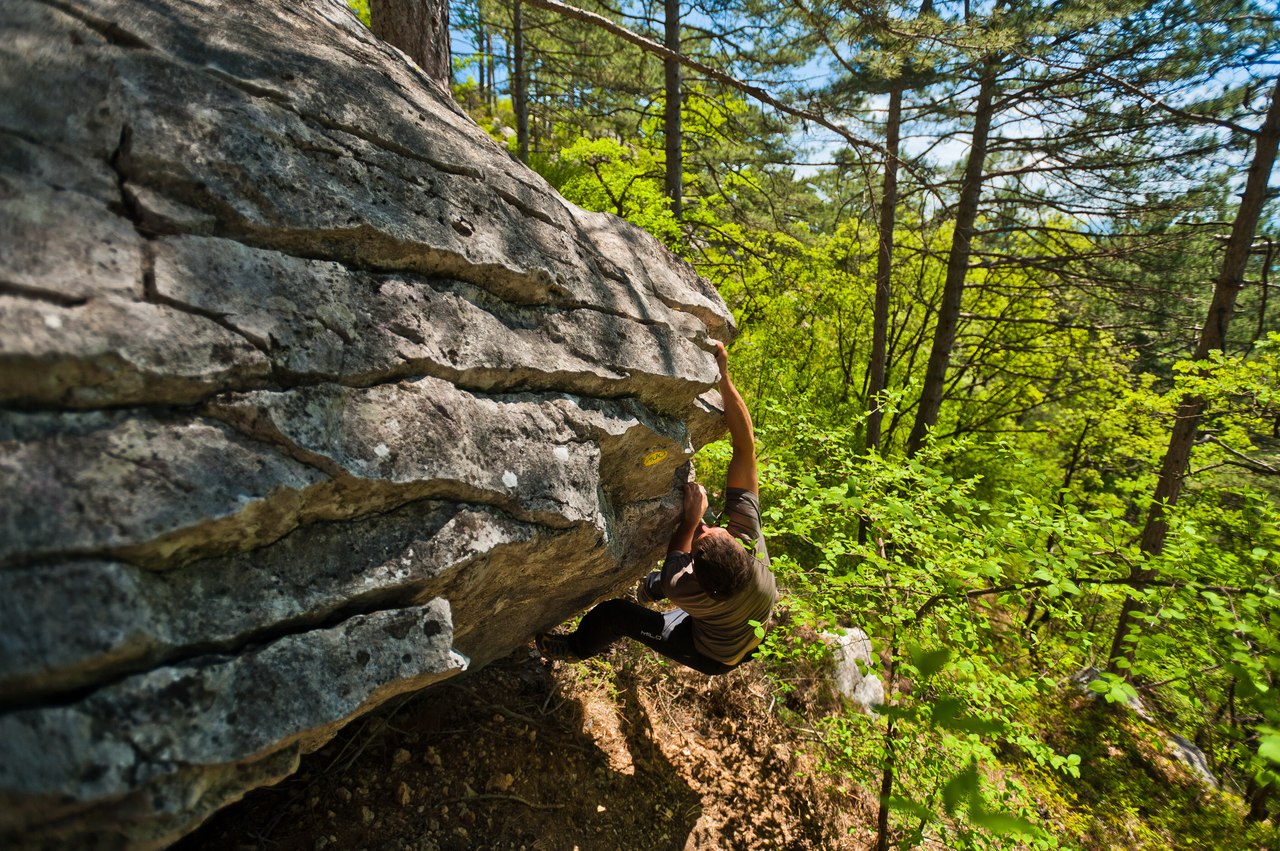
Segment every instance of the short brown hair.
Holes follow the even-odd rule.
[[[705,592],[714,599],[721,600],[728,598],[747,584],[752,570],[752,556],[743,542],[735,538],[707,535],[698,542],[694,549],[694,573]]]

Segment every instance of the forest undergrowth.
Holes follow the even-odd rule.
[[[299,772],[276,786],[254,791],[174,846],[176,851],[363,849],[368,851],[637,849],[795,849],[863,851],[874,846],[876,764],[837,759],[841,745],[823,731],[833,717],[847,717],[824,665],[777,667],[754,661],[728,676],[712,679],[668,664],[637,645],[622,645],[608,655],[587,663],[546,663],[524,648],[458,681],[398,700],[340,733],[329,745],[304,758]],[[1129,716],[1118,723],[1104,703],[1065,686],[1040,722],[1060,748],[1082,754],[1081,778],[1068,782],[1011,750],[989,769],[994,779],[1016,780],[1064,849],[1264,849],[1275,846],[1275,831],[1239,834],[1240,801],[1208,789],[1168,753],[1161,727]],[[885,719],[861,714],[863,734],[880,735]],[[935,835],[924,847],[946,847]]]

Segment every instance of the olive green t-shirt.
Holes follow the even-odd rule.
[[[727,529],[735,537],[752,546],[754,555],[752,572],[744,586],[727,599],[717,600],[705,593],[693,572],[693,556],[687,553],[670,553],[665,561],[661,573],[660,588],[668,598],[692,617],[694,646],[707,657],[732,665],[759,643],[752,621],[763,624],[767,621],[778,598],[775,580],[770,570],[770,562],[762,533],[759,500],[755,493],[737,488],[728,488],[723,515],[728,518]]]

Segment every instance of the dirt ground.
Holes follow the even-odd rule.
[[[381,851],[452,849],[524,849],[528,851],[624,851],[628,849],[862,849],[868,847],[875,811],[868,802],[829,786],[817,772],[804,731],[780,721],[777,699],[756,662],[714,679],[671,666],[636,646],[587,663],[547,663],[525,650],[418,695],[401,698],[350,726],[324,748],[304,759],[299,772],[275,787],[257,790],[219,813],[174,847],[182,851],[323,849]]]

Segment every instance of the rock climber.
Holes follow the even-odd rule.
[[[728,375],[725,345],[715,342],[725,420],[731,437],[732,454],[727,472],[722,526],[704,522],[709,502],[705,489],[693,482],[685,483],[680,521],[671,538],[663,567],[642,579],[635,593],[641,604],[668,599],[678,607],[664,613],[625,599],[612,599],[593,607],[581,620],[576,630],[569,634],[538,633],[535,646],[547,659],[580,660],[600,654],[621,637],[629,637],[680,663],[710,676],[726,673],[749,659],[761,642],[756,625],[767,625],[778,596],[762,532],[753,424],[744,401]]]

